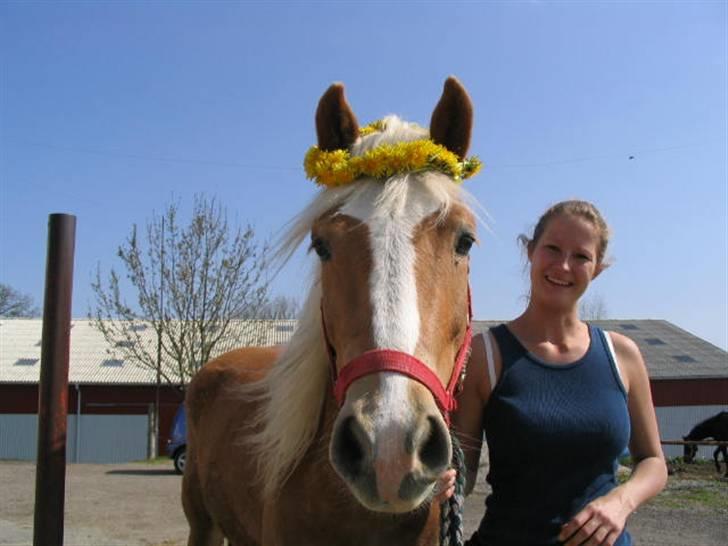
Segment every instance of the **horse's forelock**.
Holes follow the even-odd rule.
[[[408,142],[425,139],[429,139],[429,130],[420,126],[415,123],[405,121],[393,114],[382,119],[384,130],[371,133],[358,139],[352,144],[350,152],[354,156],[359,156],[383,144],[395,144],[401,142]]]

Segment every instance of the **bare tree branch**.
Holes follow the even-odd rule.
[[[579,304],[579,313],[581,318],[585,320],[600,320],[608,318],[608,309],[605,301],[602,295],[598,293],[592,293],[587,296],[582,298]]]
[[[257,315],[259,318],[278,319],[296,319],[300,311],[300,307],[298,302],[295,298],[283,296],[277,296],[268,301],[260,310]]]
[[[136,293],[136,301],[131,305],[123,298],[118,273],[112,268],[105,282],[99,268],[92,286],[97,302],[90,315],[96,328],[104,335],[114,355],[137,365],[159,372],[165,381],[184,386],[211,356],[223,340],[228,347],[233,339],[251,339],[246,330],[253,331],[251,321],[235,321],[236,327],[231,327],[233,318],[258,316],[261,309],[267,304],[268,286],[266,257],[269,246],[257,243],[253,227],[230,229],[225,210],[213,199],[197,196],[194,201],[192,218],[187,225],[180,226],[177,204],[170,204],[161,216],[154,215],[146,225],[144,241],[140,240],[137,225],[133,226],[130,235],[117,252],[127,278]],[[161,362],[157,354],[159,348],[162,356]],[[155,335],[144,330],[149,327]]]
[[[8,285],[0,283],[0,316],[5,317],[35,317],[40,314],[39,310],[34,304],[32,297],[21,293],[15,289]]]

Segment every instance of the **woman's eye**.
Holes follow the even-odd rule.
[[[323,239],[319,238],[314,238],[311,243],[310,249],[314,250],[321,260],[322,261],[328,261],[331,257],[331,253],[327,243]]]
[[[552,252],[559,252],[559,248],[555,245],[551,244],[548,244],[544,247],[548,250]]]
[[[455,250],[457,254],[463,256],[467,256],[472,246],[476,239],[469,233],[462,233],[459,237],[457,241],[455,246]]]

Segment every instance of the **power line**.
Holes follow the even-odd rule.
[[[690,144],[688,145],[681,145],[658,148],[644,149],[627,153],[621,153],[617,152],[567,159],[543,162],[525,163],[498,164],[486,163],[486,169],[492,169],[523,168],[555,166],[576,163],[594,161],[608,159],[621,159],[634,160],[644,155],[700,147],[704,146],[704,144]]]
[[[251,169],[260,169],[282,171],[291,171],[300,172],[303,168],[282,166],[253,164],[227,161],[222,161],[199,159],[192,159],[157,156],[149,154],[128,153],[82,147],[76,147],[60,146],[55,144],[32,141],[11,141],[5,141],[18,146],[22,146],[44,148],[57,151],[127,159],[173,163],[195,164],[233,167]]]
[[[15,141],[11,140],[6,142],[20,146],[43,148],[57,151],[127,159],[173,163],[194,164],[279,171],[300,172],[302,167],[257,164],[253,163],[156,156],[151,154],[129,153],[83,147],[60,146],[55,144],[35,141]],[[650,148],[624,153],[617,152],[542,162],[507,163],[502,164],[486,162],[487,170],[547,167],[609,159],[621,159],[634,160],[645,155],[705,146],[705,143],[655,148]]]

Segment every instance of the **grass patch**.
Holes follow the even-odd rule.
[[[710,484],[702,486],[698,486],[688,489],[676,489],[668,488],[655,498],[651,502],[657,505],[678,509],[683,509],[690,510],[701,509],[709,511],[719,511],[728,512],[728,493],[724,485],[718,484]]]
[[[666,488],[650,502],[657,505],[675,509],[717,511],[728,514],[728,486],[722,472],[717,472],[713,461],[700,461],[690,464],[684,463],[680,457],[668,461],[668,465],[671,471]]]
[[[716,511],[728,514],[728,478],[724,478],[725,467],[721,464],[721,472],[717,471],[712,460],[699,459],[692,463],[688,464],[683,461],[682,457],[676,457],[666,461],[669,471],[668,481],[664,490],[649,502],[655,506],[692,511]],[[623,483],[629,479],[629,473],[617,473],[618,483]],[[631,460],[620,460],[621,464],[631,469]]]

